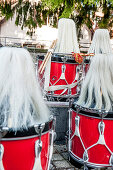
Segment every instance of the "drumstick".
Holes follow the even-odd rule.
[[[44,63],[44,61],[41,69],[40,74],[42,74],[44,69],[45,69],[47,63],[50,57],[52,54],[53,51],[52,50],[54,49],[55,46],[57,41],[57,40],[54,40],[54,42],[52,44],[49,51],[49,49],[47,54],[47,56]],[[51,50],[52,49],[52,50]]]
[[[47,60],[48,57],[49,59],[49,55],[53,52],[49,50],[48,51],[39,69],[38,72],[41,72],[42,75],[42,73],[47,63],[46,59]],[[53,49],[55,47],[57,39],[56,41],[55,39],[52,43],[52,46],[51,44],[50,49]],[[41,71],[41,70],[42,70],[42,71]]]
[[[46,54],[44,62],[42,64],[41,71],[40,69],[40,73],[41,75],[47,63],[49,58],[52,53],[52,51],[56,43],[55,44],[55,40],[54,40],[49,50],[48,49],[48,53]]]
[[[47,53],[42,63],[39,68],[38,72],[40,72],[41,68],[42,69],[44,63],[45,63],[47,56],[48,58],[48,53]]]

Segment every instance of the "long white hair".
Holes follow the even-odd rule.
[[[89,50],[89,54],[91,52],[95,53],[95,55],[92,59],[91,62],[90,67],[83,82],[80,95],[77,103],[80,105],[87,107],[93,107],[97,109],[105,109],[108,111],[112,109],[113,97],[113,55],[112,50],[110,44],[110,40],[109,35],[107,30],[98,29],[95,33],[91,46]]]
[[[74,52],[78,53],[80,52],[79,47],[77,40],[76,27],[74,21],[71,19],[63,18],[59,20],[58,25],[58,40],[55,48],[55,52],[58,53],[69,53]]]
[[[92,42],[90,47],[88,51],[88,53],[101,54],[106,54],[104,53],[108,54],[113,52],[112,49],[110,41],[110,38],[109,33],[107,29],[97,29],[94,34]]]
[[[49,111],[43,100],[38,82],[35,75],[35,71],[33,62],[31,57],[28,51],[24,49],[20,48],[8,47],[4,47],[0,48],[0,125],[5,126],[9,126],[14,130],[20,129],[22,128],[26,128],[36,123],[41,123],[47,121],[49,117]]]

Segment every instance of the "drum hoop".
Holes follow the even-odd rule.
[[[22,139],[31,138],[40,136],[40,128],[42,128],[42,130],[41,134],[45,134],[47,132],[51,131],[54,127],[55,117],[53,116],[51,116],[49,120],[50,121],[44,122],[46,123],[35,124],[34,126],[28,127],[28,129],[19,130],[16,132],[11,130],[13,129],[9,128],[8,128],[7,132],[4,136],[0,138],[0,140],[7,140],[5,139],[10,140],[14,140],[16,138],[17,140],[20,139],[18,140]],[[2,132],[2,127],[1,130]]]
[[[31,136],[17,137],[5,138],[5,137],[0,139],[0,141],[14,141],[23,140],[35,138],[37,138],[41,135],[31,135]],[[41,136],[42,136],[50,132],[51,129],[50,129],[47,131],[42,133]]]
[[[99,164],[88,162],[85,164],[91,168],[99,168],[111,166],[108,164]],[[77,161],[82,164],[84,164],[84,160],[75,155],[71,150],[69,153],[71,157]]]
[[[113,120],[113,112],[109,112],[105,110],[101,110],[92,108],[87,108],[79,105],[74,102],[72,105],[72,109],[73,111],[77,111],[79,115],[80,114],[88,117],[98,118],[96,119],[102,119],[100,115],[98,114],[100,113],[104,113],[103,116],[104,114],[103,119],[106,119]]]
[[[52,101],[63,102],[61,101],[65,102],[69,102],[71,97],[72,98],[78,97],[78,94],[72,94],[74,95],[67,94],[69,95],[65,94],[67,95],[61,95],[57,94],[59,95],[55,94],[54,95],[52,94],[46,94],[47,99],[51,99],[48,101]]]
[[[53,53],[51,58],[51,62],[56,62],[54,63],[58,62],[56,63],[68,64],[81,65],[83,65],[78,63],[73,59],[75,58],[71,57],[71,54],[56,53]],[[40,60],[44,60],[44,55],[38,55],[37,57],[38,61],[40,58]],[[89,64],[90,63],[90,59],[84,59],[84,64]],[[64,62],[62,58],[62,56],[65,60]]]

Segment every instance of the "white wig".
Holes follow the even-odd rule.
[[[105,53],[107,54],[112,53],[112,48],[110,42],[110,38],[109,33],[107,29],[97,29],[94,34],[94,36],[90,47],[88,51],[88,53],[101,54],[105,54]]]
[[[74,52],[78,53],[80,52],[79,50],[79,46],[77,41],[77,37],[75,24],[73,20],[71,19],[63,18],[59,20],[58,25],[58,39],[55,50],[56,53],[69,53]]]
[[[41,93],[35,74],[34,63],[33,65],[32,59],[28,51],[24,49],[20,48],[3,47],[1,48],[0,49],[0,125],[3,126],[9,126],[14,130],[20,129],[22,128],[26,128],[35,124],[40,123],[47,121],[49,117],[49,113],[48,109],[45,104],[43,99]]]
[[[87,107],[93,107],[97,109],[105,109],[108,111],[112,109],[113,95],[113,54],[98,54],[93,57],[92,60],[90,67],[84,81],[83,82],[81,90],[81,93],[79,97],[78,104]]]
[[[91,46],[88,52],[90,53],[94,53],[96,55],[92,58],[91,62],[90,67],[83,82],[79,99],[77,103],[80,105],[87,107],[93,107],[97,109],[105,109],[108,111],[112,109],[113,97],[113,55],[111,46],[110,41],[109,33],[108,30],[104,29],[99,29],[95,31],[94,37]]]

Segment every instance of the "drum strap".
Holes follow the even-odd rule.
[[[44,90],[49,91],[53,91],[65,89],[70,89],[75,87],[78,83],[82,81],[83,78],[78,81],[74,83],[66,85],[60,85],[50,86],[46,87],[46,89]]]
[[[0,170],[5,170],[3,164],[2,160],[4,151],[4,148],[2,144],[0,144]]]

